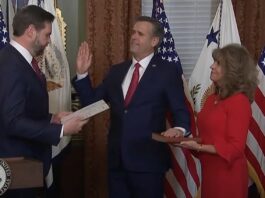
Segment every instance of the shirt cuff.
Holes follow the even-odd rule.
[[[62,138],[64,134],[63,133],[64,126],[62,125],[60,136],[60,138]]]
[[[87,72],[83,74],[78,74],[77,72],[77,80],[80,80],[84,78],[89,74]]]
[[[186,131],[186,129],[182,127],[174,127],[174,128],[179,130],[183,132],[183,136],[187,136],[191,134],[190,133],[189,131]]]

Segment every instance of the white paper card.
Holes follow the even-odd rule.
[[[61,121],[63,123],[64,123],[69,120],[73,118],[74,117],[82,117],[83,119],[87,119],[91,117],[108,109],[109,109],[109,107],[105,102],[104,100],[100,100],[81,109],[69,115],[62,118]]]

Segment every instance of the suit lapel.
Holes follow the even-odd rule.
[[[137,88],[135,92],[129,105],[133,103],[135,101],[139,99],[144,96],[144,91],[146,88],[147,87],[152,86],[152,81],[153,83],[156,79],[156,73],[159,66],[159,62],[156,57],[155,55],[151,60],[146,69],[138,84]]]
[[[117,78],[116,80],[118,81],[116,81],[118,89],[119,89],[118,92],[118,98],[119,100],[123,105],[124,101],[124,97],[122,88],[122,84],[125,77],[132,63],[132,61],[128,61],[124,63],[118,72]]]
[[[17,54],[14,56],[18,57],[18,58],[21,63],[20,65],[25,68],[25,72],[26,71],[29,73],[31,73],[32,79],[36,79],[36,80],[40,86],[46,90],[47,90],[46,80],[45,79],[45,83],[44,83],[40,81],[32,67],[20,53],[20,52],[11,45],[9,43],[9,47],[12,53]]]
[[[155,80],[154,72],[156,72],[157,68],[158,65],[157,65],[156,61],[153,60],[156,58],[152,58],[143,75],[139,82],[136,92],[139,89],[141,89],[141,87],[146,85],[147,84],[151,84],[149,83],[153,81],[151,80]]]

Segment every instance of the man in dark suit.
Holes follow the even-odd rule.
[[[81,118],[75,118],[63,124],[60,123],[61,118],[70,113],[64,112],[53,115],[48,112],[48,96],[45,78],[34,61],[34,57],[42,54],[45,48],[50,41],[50,38],[54,16],[50,13],[37,6],[32,5],[24,8],[17,12],[14,18],[13,23],[14,36],[12,41],[4,48],[0,52],[0,145],[0,158],[17,157],[23,157],[36,159],[42,161],[44,166],[44,177],[48,172],[47,162],[51,159],[51,145],[55,145],[59,143],[60,139],[63,135],[69,135],[79,132],[86,121],[82,121]],[[12,192],[10,191],[4,196],[9,197],[36,197],[32,191],[24,191]]]
[[[173,117],[173,123],[177,132],[177,136],[189,135],[189,114],[185,106],[183,87],[181,77],[177,72],[176,67],[162,60],[154,54],[155,50],[163,39],[164,32],[158,21],[148,17],[139,17],[134,25],[130,43],[130,50],[133,56],[132,60],[128,61],[112,66],[108,74],[100,86],[95,89],[92,88],[87,72],[91,64],[91,55],[87,43],[83,43],[79,50],[77,61],[77,78],[73,79],[74,86],[80,96],[81,102],[86,105],[96,100],[103,99],[110,104],[110,110],[111,120],[108,138],[109,192],[109,198],[163,198],[163,186],[164,176],[170,165],[169,149],[166,144],[154,141],[151,137],[153,132],[160,133],[166,130],[166,114],[168,110],[171,110]]]

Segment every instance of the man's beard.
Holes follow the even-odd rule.
[[[38,40],[36,39],[33,45],[33,51],[35,56],[39,56],[43,54],[46,46],[42,46]]]

